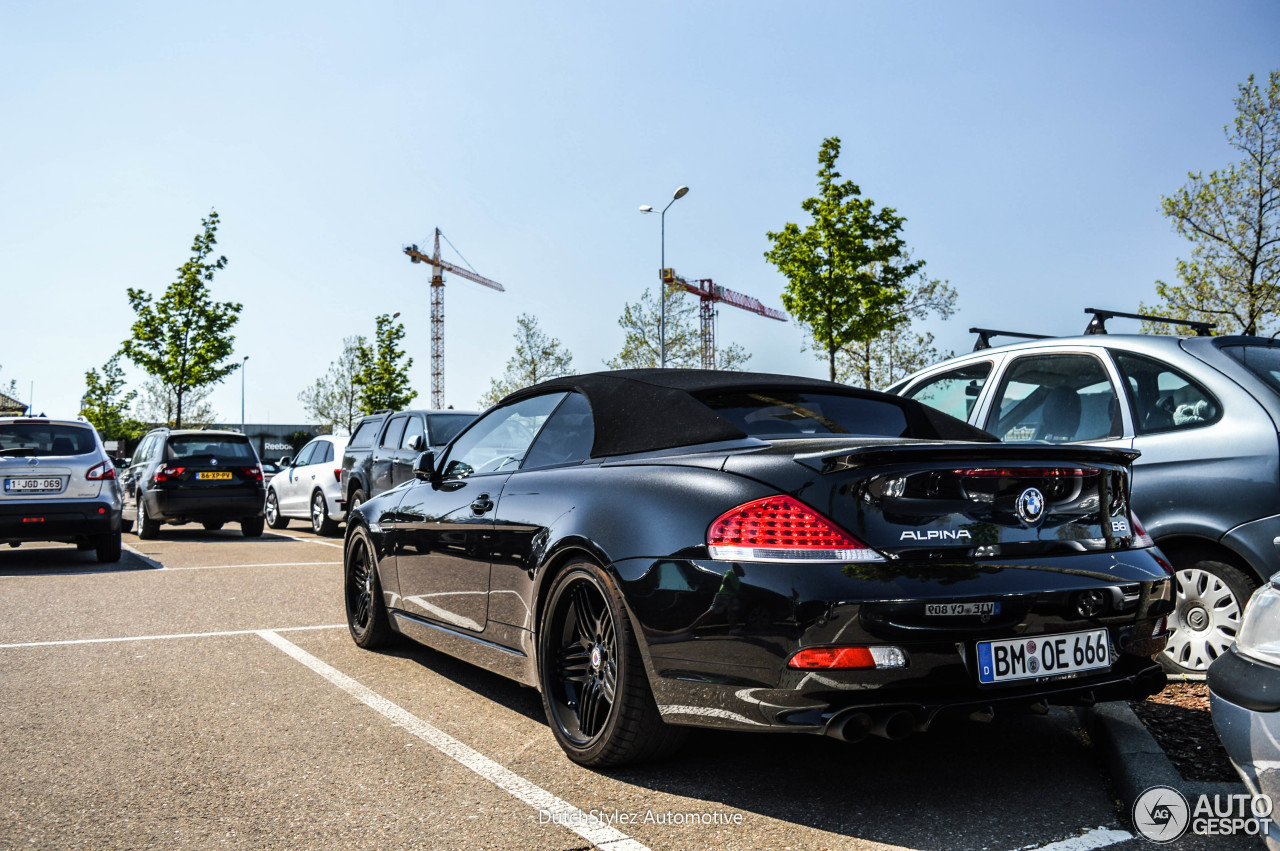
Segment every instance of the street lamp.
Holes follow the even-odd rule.
[[[245,369],[249,356],[244,356],[242,362],[242,383],[241,416],[241,433],[245,433]]]
[[[666,367],[665,324],[666,281],[661,279],[659,294],[660,298],[660,341],[660,365],[662,369]],[[665,271],[665,214],[667,210],[673,203],[686,195],[689,190],[689,186],[680,186],[675,191],[671,201],[660,211],[661,231],[661,269]],[[638,209],[643,213],[652,213],[656,211],[649,205],[643,205]],[[660,271],[660,278],[664,272]]]

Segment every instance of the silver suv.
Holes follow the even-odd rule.
[[[1005,441],[1080,443],[1136,449],[1142,454],[1133,466],[1132,501],[1137,516],[1176,569],[1177,607],[1169,625],[1175,630],[1161,661],[1172,674],[1199,675],[1233,643],[1250,592],[1280,567],[1280,341],[1256,337],[1110,335],[1096,318],[1085,336],[1041,339],[993,348],[982,348],[923,370],[889,388],[994,433]],[[981,347],[994,332],[977,330]],[[1090,310],[1103,316],[1133,316]]]
[[[118,562],[121,556],[122,500],[114,465],[106,453],[95,429],[88,422],[24,417],[0,417],[0,540],[15,548],[25,542],[47,541],[75,543],[80,550],[96,550],[97,561],[107,563]]]

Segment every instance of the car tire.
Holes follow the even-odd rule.
[[[354,642],[360,647],[371,650],[387,646],[393,642],[395,634],[390,625],[377,570],[377,558],[374,544],[368,530],[361,525],[347,539],[344,555],[344,598],[349,630]]]
[[[1244,609],[1253,591],[1260,583],[1237,567],[1210,554],[1192,552],[1179,554],[1170,552],[1169,557],[1174,569],[1175,609],[1167,621],[1172,632],[1168,645],[1158,658],[1168,674],[1186,679],[1203,679],[1210,664],[1229,649],[1239,630]]]
[[[351,493],[348,501],[347,508],[348,516],[358,508],[362,504],[367,500],[363,489],[357,489]]]
[[[273,489],[268,492],[265,503],[265,513],[267,525],[274,529],[284,529],[288,526],[289,520],[280,513],[276,492]]]
[[[208,531],[217,531],[222,529],[225,524],[221,521],[207,521],[202,523],[203,528]]]
[[[656,759],[673,753],[687,736],[687,729],[664,723],[649,686],[640,651],[620,593],[608,573],[592,562],[570,564],[556,577],[549,591],[546,614],[538,633],[538,658],[542,702],[553,734],[569,758],[578,764],[600,768]]]
[[[96,558],[99,563],[115,563],[120,560],[122,553],[122,542],[121,533],[117,531],[99,536],[96,543]]]
[[[147,511],[144,497],[140,491],[136,498],[137,512],[137,535],[140,540],[152,540],[159,537],[159,523],[151,518]]]
[[[329,516],[327,505],[327,500],[322,491],[316,490],[312,496],[310,513],[313,532],[318,535],[325,536],[331,536],[336,532],[337,524]]]
[[[265,523],[263,517],[246,517],[241,519],[240,523],[243,536],[249,538],[261,537],[263,533]]]

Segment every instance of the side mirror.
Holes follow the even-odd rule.
[[[408,447],[411,451],[421,451],[426,448],[423,436],[419,434],[415,434],[410,439]]]
[[[435,467],[436,463],[435,453],[429,450],[421,453],[417,458],[414,465],[414,475],[416,480],[421,481],[427,481],[434,484],[440,481],[440,477],[436,471]]]
[[[292,458],[291,456],[285,456],[281,457],[277,463],[280,468],[283,468],[291,466]]]

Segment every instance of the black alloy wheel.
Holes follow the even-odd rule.
[[[273,529],[283,529],[288,526],[289,520],[280,513],[277,496],[275,490],[269,490],[266,498],[265,507],[265,515],[267,524]]]
[[[366,649],[375,649],[390,644],[394,636],[390,626],[377,573],[377,562],[373,542],[367,530],[361,527],[349,536],[344,556],[344,594],[349,630],[356,645]]]
[[[347,512],[349,516],[362,504],[366,501],[364,491],[360,489],[356,489],[351,495],[348,500]]]
[[[318,535],[327,536],[332,536],[336,530],[337,524],[329,518],[326,499],[322,491],[318,490],[312,495],[311,508],[311,520],[313,532]]]
[[[147,511],[144,495],[140,492],[136,496],[137,516],[137,535],[139,539],[147,540],[159,538],[159,523],[152,519]]]
[[[647,681],[636,641],[620,595],[610,577],[595,564],[582,562],[568,567],[553,582],[538,645],[542,700],[552,731],[571,760],[592,767],[614,766],[660,757],[672,752],[683,741],[686,729],[664,723]]]

